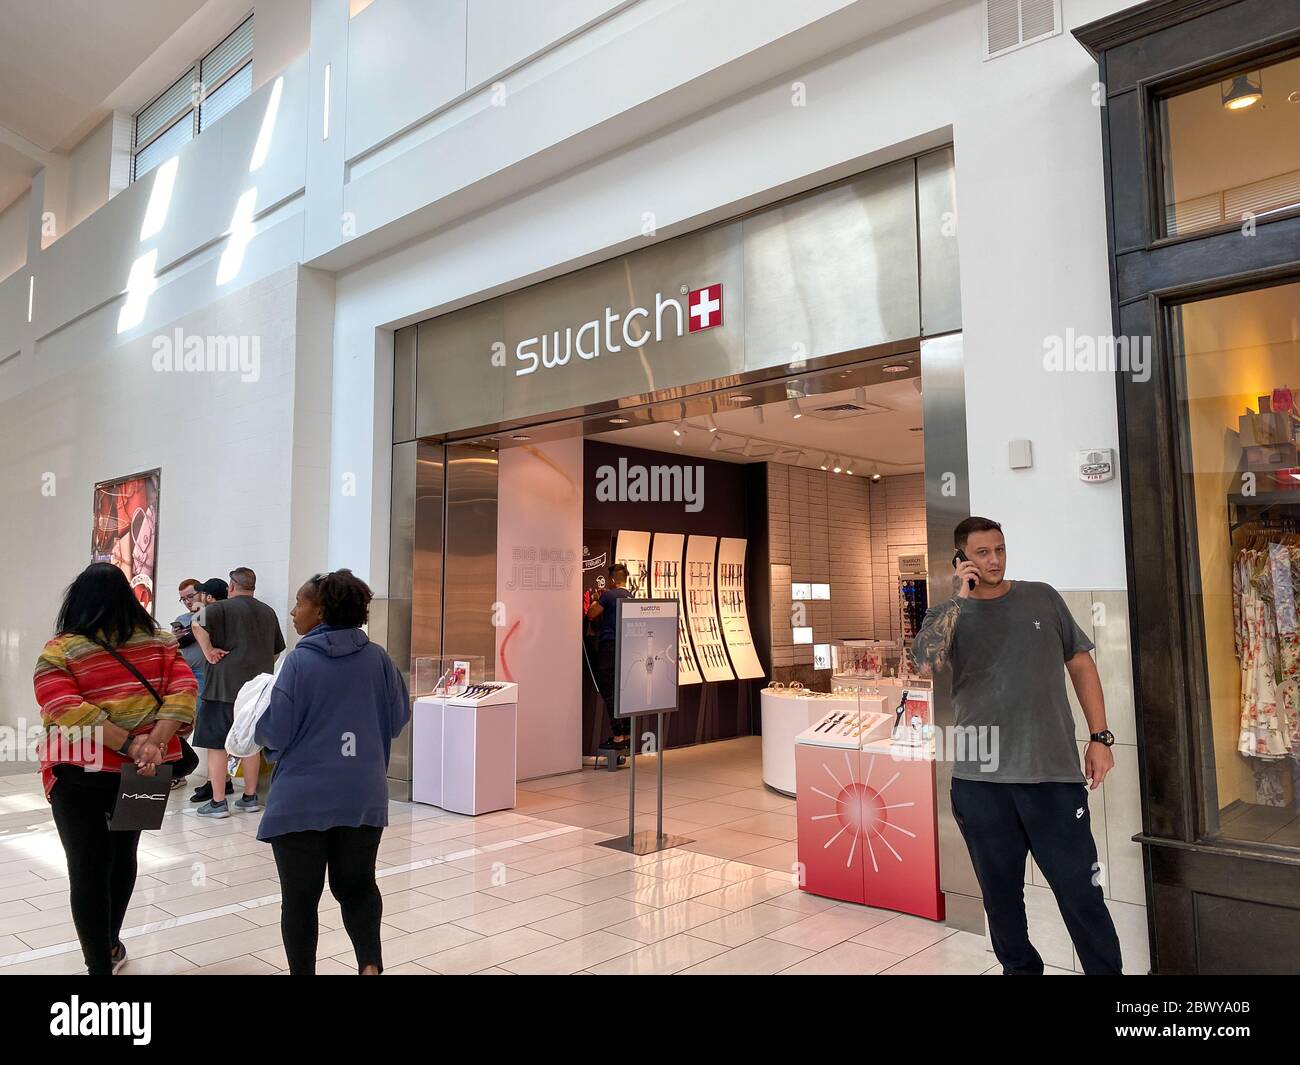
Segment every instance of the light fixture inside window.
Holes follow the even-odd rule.
[[[1249,72],[1236,75],[1230,81],[1221,84],[1222,103],[1225,109],[1236,111],[1251,107],[1262,99],[1262,77],[1257,71],[1252,82]]]

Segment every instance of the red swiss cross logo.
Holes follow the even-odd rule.
[[[720,326],[723,321],[723,285],[719,283],[704,288],[690,291],[688,301],[689,333]]]

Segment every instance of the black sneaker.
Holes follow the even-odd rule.
[[[211,782],[207,781],[198,788],[191,796],[189,801],[193,803],[203,803],[212,800],[212,789]],[[225,795],[229,796],[235,793],[235,789],[232,781],[228,779],[225,788]]]

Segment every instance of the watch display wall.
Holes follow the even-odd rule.
[[[634,598],[649,598],[648,562],[650,552],[651,532],[621,530],[617,533],[614,552],[615,563],[621,563],[627,567],[629,572],[628,588]]]
[[[689,637],[684,599],[682,593],[683,553],[685,538],[681,533],[655,533],[653,541],[650,566],[650,579],[651,597],[657,599],[675,599],[679,602],[677,660],[679,685],[701,684],[702,678]]]
[[[714,682],[734,679],[735,675],[727,655],[722,629],[717,610],[716,563],[717,537],[692,535],[687,540],[683,589],[686,599],[688,620],[698,664],[704,681]]]
[[[745,597],[745,561],[747,542],[744,538],[722,537],[718,543],[717,566],[718,610],[723,635],[737,679],[751,679],[766,676],[755,649],[750,630]]]

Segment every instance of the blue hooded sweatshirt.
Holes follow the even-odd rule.
[[[390,657],[359,628],[333,628],[321,624],[302,638],[285,660],[272,691],[270,703],[255,727],[255,738],[276,766],[257,837],[263,841],[290,832],[323,830],[335,827],[386,826],[388,822],[387,767],[392,743],[411,718],[407,687]]]

